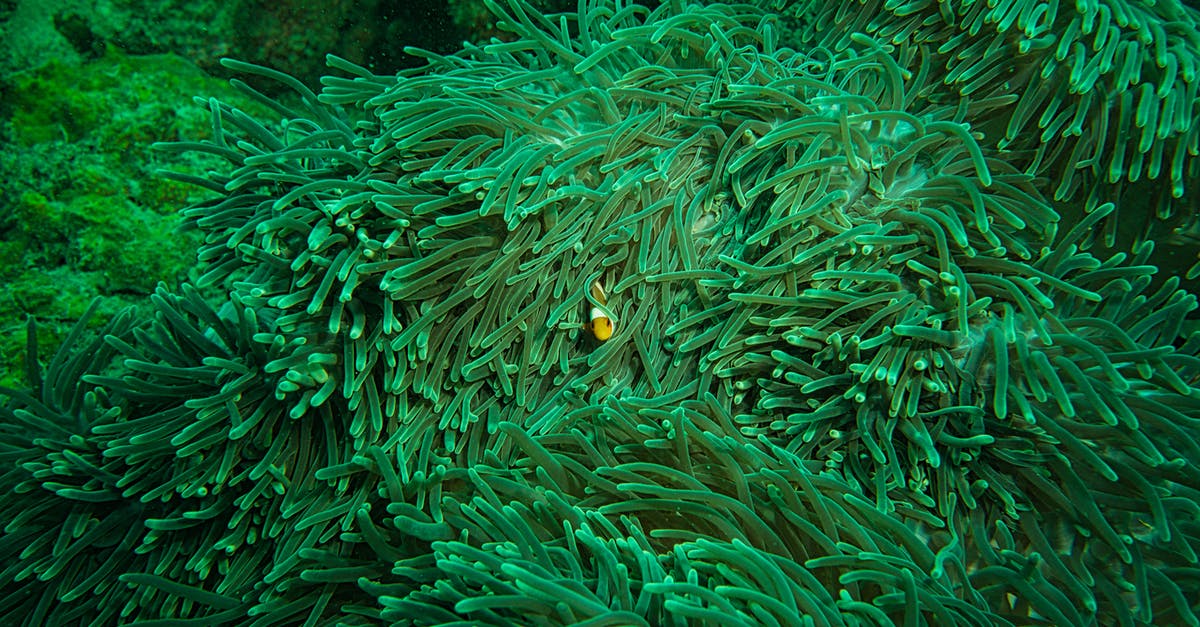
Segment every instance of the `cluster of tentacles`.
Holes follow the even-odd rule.
[[[1104,221],[1101,231],[1107,247],[1120,247],[1181,232],[1194,239],[1200,194],[1194,181],[1200,176],[1200,33],[1200,10],[1184,1],[1081,0],[1068,3],[1003,0],[988,2],[886,2],[878,0],[855,0],[847,3],[799,2],[790,6],[805,26],[796,32],[805,47],[847,48],[859,31],[896,46],[895,56],[932,67],[938,85],[927,96],[972,109],[970,116],[986,130],[986,144],[1004,152],[1006,162],[1034,175],[1048,177],[1042,192],[1058,200],[1074,200],[1086,208],[1116,201],[1123,217]],[[1063,215],[1078,216],[1079,207],[1066,206]],[[1188,274],[1200,274],[1199,263]]]
[[[291,86],[296,97],[278,101],[236,82],[284,120],[276,126],[212,100],[213,139],[159,147],[223,156],[229,169],[191,180],[216,193],[184,214],[204,236],[200,287],[229,294],[215,305],[190,285],[153,295],[148,319],[119,316],[95,339],[80,331],[0,407],[1,613],[36,624],[186,621],[190,624],[860,625],[1200,624],[1200,387],[1200,337],[1183,331],[1196,300],[1173,279],[1153,283],[1152,243],[1103,259],[1086,251],[1092,232],[1112,214],[1120,199],[1090,198],[1083,219],[1061,227],[1052,184],[996,147],[1000,96],[937,98],[949,80],[929,49],[858,35],[800,52],[781,44],[773,16],[742,6],[584,2],[578,15],[543,17],[521,0],[491,6],[512,37],[428,60],[427,67],[382,77],[334,57],[320,96],[277,71],[230,61],[231,69]],[[615,321],[615,334],[602,342],[585,330],[593,309]]]

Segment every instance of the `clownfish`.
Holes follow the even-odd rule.
[[[583,325],[584,329],[590,331],[596,340],[603,342],[609,339],[615,331],[615,326],[612,320],[598,307],[592,306],[589,315],[589,321]],[[590,292],[594,300],[601,305],[607,305],[606,295],[599,281],[594,281],[590,288]]]

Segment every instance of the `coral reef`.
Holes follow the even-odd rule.
[[[1153,285],[1153,242],[1104,257],[1086,247],[1121,199],[1092,197],[1082,220],[1063,222],[1048,181],[996,144],[998,96],[941,98],[946,71],[913,48],[860,32],[833,46],[782,46],[774,16],[747,6],[582,2],[579,14],[547,17],[522,0],[488,4],[510,36],[448,55],[425,53],[426,66],[383,77],[335,55],[319,96],[290,75],[246,62],[225,61],[242,93],[284,121],[272,128],[241,108],[210,98],[211,139],[156,144],[162,154],[198,153],[224,162],[203,175],[170,174],[212,192],[182,214],[203,239],[194,284],[154,292],[147,315],[116,314],[94,338],[80,324],[44,369],[31,360],[25,389],[7,391],[0,418],[3,613],[32,625],[85,622],[319,624],[856,625],[1199,624],[1200,335],[1184,330],[1197,299],[1172,278]],[[584,329],[593,308],[616,324],[604,341]],[[260,90],[268,81],[296,94],[280,101]],[[199,289],[228,294],[209,303]]]
[[[332,52],[382,73],[421,62],[403,52],[410,45],[447,54],[456,50],[462,42],[496,34],[482,0],[434,0],[418,3],[388,3],[364,0],[322,2],[318,11],[310,3],[289,1],[263,2],[256,0],[1,0],[0,5],[0,39],[9,44],[0,48],[0,82],[51,63],[76,66],[102,56],[109,47],[117,47],[131,55],[176,54],[220,76],[219,58],[230,56],[274,67],[287,67],[293,75],[313,83],[325,72],[324,55]],[[547,0],[539,9],[556,11],[576,8],[573,0]]]
[[[103,55],[108,48],[115,46],[129,53],[138,55],[170,53],[182,56],[206,68],[215,67],[218,57],[234,52],[229,43],[237,40],[233,35],[233,9],[239,3],[169,0],[13,0],[11,11],[0,11],[0,37],[8,44],[0,50],[0,80],[7,80],[50,63],[77,66]]]
[[[217,164],[209,158],[148,156],[151,142],[208,136],[211,123],[203,112],[178,105],[200,91],[254,107],[225,84],[209,77],[180,57],[168,55],[129,56],[112,47],[103,56],[78,66],[56,62],[12,78],[4,101],[6,124],[0,133],[7,148],[0,156],[0,168],[8,181],[0,191],[0,205],[9,209],[0,221],[0,323],[6,330],[0,343],[0,385],[15,385],[20,379],[20,354],[26,346],[19,330],[26,316],[38,316],[42,357],[49,357],[94,296],[110,296],[94,320],[98,324],[126,306],[142,302],[160,280],[176,286],[193,264],[197,237],[177,232],[181,222],[176,207],[201,198],[195,187],[158,177],[154,169],[165,166],[198,174]]]

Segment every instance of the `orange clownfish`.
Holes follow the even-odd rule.
[[[589,321],[583,325],[584,329],[590,331],[597,340],[602,342],[608,340],[616,330],[613,322],[601,308],[592,305],[589,315]],[[608,305],[606,295],[599,281],[594,281],[590,289],[591,297],[602,306]]]

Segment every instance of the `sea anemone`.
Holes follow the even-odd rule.
[[[1172,227],[1189,230],[1197,220],[1195,180],[1200,174],[1200,75],[1200,12],[1184,3],[1095,0],[1067,3],[1010,0],[982,3],[885,2],[862,0],[842,3],[800,3],[795,11],[807,26],[796,33],[805,44],[840,50],[852,45],[853,34],[861,32],[898,47],[898,57],[929,72],[933,79],[928,96],[967,109],[1008,163],[1030,174],[1050,177],[1045,190],[1057,200],[1083,200],[1089,209],[1111,201],[1130,206],[1104,223],[1104,242],[1110,247],[1167,235]]]
[[[1199,337],[1182,330],[1196,299],[1173,280],[1152,287],[1151,242],[1105,259],[1084,251],[1090,232],[1115,209],[1104,201],[1064,232],[1043,181],[993,145],[995,101],[947,103],[933,95],[945,79],[902,47],[863,33],[805,52],[780,45],[773,16],[744,6],[586,2],[576,15],[545,17],[520,0],[490,5],[511,37],[427,60],[426,67],[381,77],[334,56],[320,96],[278,71],[228,60],[228,68],[291,86],[297,97],[281,103],[238,81],[238,87],[284,117],[277,129],[212,99],[213,141],[159,146],[218,154],[230,167],[193,181],[216,194],[183,214],[203,235],[201,287],[229,292],[213,304],[190,286],[155,293],[150,318],[117,317],[98,340],[76,337],[1,408],[5,532],[2,611],[37,623],[184,620],[262,624],[921,624],[1197,624]],[[611,338],[584,331],[594,309],[616,324]]]

